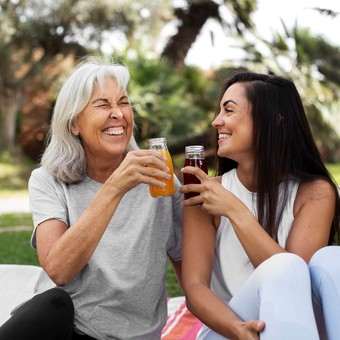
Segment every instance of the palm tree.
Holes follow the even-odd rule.
[[[322,36],[313,36],[308,29],[299,29],[296,24],[292,29],[288,29],[283,22],[284,34],[276,33],[272,41],[267,41],[258,37],[255,43],[246,43],[245,50],[249,53],[243,65],[252,70],[272,73],[289,77],[294,81],[303,100],[310,123],[318,145],[325,158],[330,161],[339,156],[337,155],[340,145],[339,139],[340,133],[340,49],[330,44]]]
[[[246,29],[250,29],[253,25],[250,15],[256,8],[256,0],[248,0],[244,1],[234,0],[224,0],[221,5],[212,0],[187,0],[187,6],[184,8],[175,8],[174,11],[175,16],[178,21],[178,32],[172,36],[167,43],[162,53],[162,57],[168,60],[177,67],[181,67],[184,66],[184,60],[191,46],[197,37],[207,20],[210,18],[216,19],[222,26],[222,27],[230,32],[234,30],[234,34],[242,34]],[[221,14],[222,7],[226,7],[233,16],[233,22],[228,22]]]

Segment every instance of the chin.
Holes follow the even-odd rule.
[[[226,155],[224,153],[222,148],[219,148],[217,151],[217,155],[220,157],[226,157]]]

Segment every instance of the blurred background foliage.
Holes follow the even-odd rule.
[[[274,33],[271,41],[266,41],[256,31],[251,17],[257,6],[257,0],[185,0],[179,1],[165,0],[118,0],[113,2],[109,0],[92,1],[88,0],[0,0],[0,152],[18,150],[35,162],[39,161],[51,117],[54,101],[60,84],[70,69],[85,55],[111,55],[114,59],[127,65],[131,74],[129,94],[135,110],[136,136],[141,146],[145,147],[147,138],[159,136],[167,137],[171,153],[175,156],[183,153],[184,145],[202,143],[209,149],[210,123],[215,113],[220,86],[230,73],[238,69],[246,69],[259,72],[272,73],[289,77],[295,82],[302,97],[319,148],[327,162],[340,162],[340,156],[340,66],[339,46],[333,46],[322,37],[314,36],[306,29],[296,26],[288,30],[283,21],[284,33]],[[237,60],[227,60],[217,68],[205,70],[185,64],[187,54],[208,20],[215,20],[223,29],[226,36],[233,38],[244,52],[242,58]],[[324,9],[314,9],[322,15],[338,15]],[[170,34],[164,39],[164,31],[170,27]],[[211,42],[215,41],[212,33]]]

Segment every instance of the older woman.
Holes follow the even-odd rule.
[[[57,98],[50,130],[50,141],[42,157],[41,167],[33,171],[29,183],[29,191],[34,227],[31,243],[37,250],[40,263],[47,274],[55,283],[56,287],[37,295],[17,311],[0,329],[0,339],[33,339],[158,339],[166,320],[166,295],[165,278],[168,255],[179,279],[181,254],[181,203],[178,192],[173,196],[154,198],[149,194],[149,185],[163,186],[161,179],[170,179],[169,170],[162,155],[154,150],[139,150],[133,136],[134,119],[126,88],[129,80],[129,74],[126,67],[90,58],[81,63],[64,83]]]

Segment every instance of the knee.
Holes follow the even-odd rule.
[[[38,306],[47,313],[45,315],[54,315],[54,317],[59,317],[66,320],[73,320],[74,316],[74,307],[73,302],[70,296],[67,292],[60,288],[52,288],[34,297]]]
[[[73,302],[70,296],[67,292],[60,288],[54,288],[49,291],[49,303],[51,307],[52,308],[56,310],[62,310],[67,311],[72,314],[74,314],[74,307]]]
[[[320,290],[322,286],[329,285],[333,283],[340,282],[340,267],[339,263],[340,253],[340,246],[327,246],[317,251],[312,257],[309,264],[309,268],[312,281],[313,289],[316,290]]]
[[[338,260],[340,257],[340,247],[338,246],[328,246],[318,250],[312,257],[309,263],[309,267],[310,269],[317,268],[317,267],[322,268],[326,270],[330,269],[333,267],[335,268],[339,267],[338,264]]]
[[[297,281],[301,281],[310,282],[310,278],[307,264],[301,257],[295,254],[289,253],[280,253],[272,256],[262,264],[267,274],[267,278],[270,277],[273,282],[289,284],[293,284]]]
[[[266,261],[263,263],[267,262],[269,266],[275,268],[277,272],[281,272],[284,271],[292,269],[290,268],[296,269],[300,269],[304,271],[308,269],[306,262],[299,256],[295,254],[291,253],[279,253],[272,256]]]

